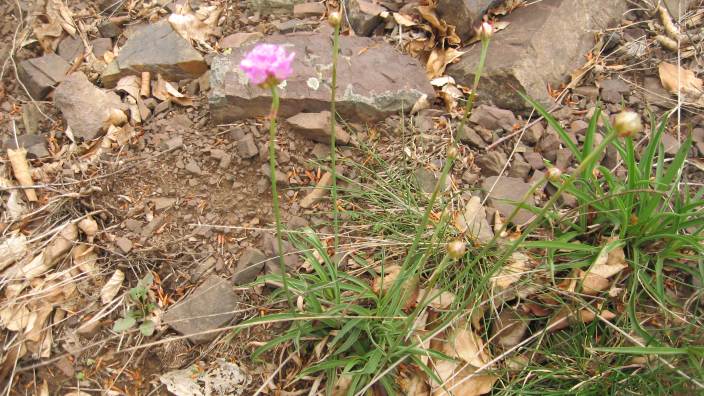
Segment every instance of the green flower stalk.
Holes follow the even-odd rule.
[[[339,210],[337,204],[337,180],[336,157],[336,99],[337,77],[337,63],[339,51],[339,39],[341,23],[342,18],[339,12],[335,11],[330,14],[328,18],[329,24],[334,28],[333,41],[331,88],[331,111],[330,128],[331,168],[332,181],[331,188],[331,197],[333,213],[334,247],[335,254],[338,254],[339,242]]]
[[[295,55],[286,51],[282,46],[270,44],[260,44],[246,54],[240,64],[240,68],[244,71],[250,82],[264,88],[271,89],[272,101],[270,116],[269,141],[269,166],[272,195],[272,203],[275,219],[277,246],[280,267],[283,287],[288,299],[289,307],[293,310],[293,303],[288,292],[287,271],[284,257],[282,235],[282,224],[276,177],[276,158],[275,154],[276,134],[276,118],[278,113],[280,102],[278,90],[278,85],[293,73],[291,64]]]

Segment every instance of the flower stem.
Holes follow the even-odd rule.
[[[271,184],[273,210],[275,218],[276,234],[278,255],[284,292],[288,300],[289,308],[293,310],[293,303],[289,292],[287,280],[287,270],[284,258],[282,235],[282,224],[279,200],[277,188],[275,142],[276,144],[276,119],[279,108],[280,99],[276,85],[272,84],[271,88],[272,98],[271,112],[270,117],[269,140],[269,165]]]
[[[404,266],[411,260],[415,254],[423,232],[427,226],[429,220],[429,216],[433,208],[438,195],[441,188],[445,185],[445,181],[451,169],[455,158],[450,156],[446,161],[441,173],[440,177],[435,186],[420,223],[417,230],[415,237],[405,261]],[[489,44],[489,40],[485,38],[482,42],[480,58],[475,73],[473,87],[472,91],[466,103],[465,111],[460,124],[458,133],[454,135],[452,144],[457,144],[460,134],[459,132],[463,130],[472,110],[480,78],[484,68]]]
[[[336,99],[337,77],[337,64],[339,49],[339,42],[340,24],[338,23],[334,28],[332,60],[331,95],[330,137],[331,159],[331,172],[332,176],[331,195],[333,214],[334,246],[334,254],[337,255],[339,246],[339,210],[337,204],[337,180],[336,157]]]

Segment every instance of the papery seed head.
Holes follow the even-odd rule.
[[[487,40],[491,38],[494,32],[494,28],[492,23],[487,22],[483,22],[480,26],[479,30],[479,34],[478,34],[481,40]]]
[[[616,115],[614,119],[614,127],[619,137],[633,137],[644,129],[641,121],[641,118],[639,114],[632,111],[623,111]]]
[[[333,27],[337,27],[341,24],[342,20],[342,17],[339,11],[334,11],[329,14],[328,19],[328,23]]]
[[[558,182],[562,176],[562,172],[559,168],[555,167],[550,167],[547,171],[546,175],[547,179],[554,182]]]
[[[451,144],[447,149],[447,155],[448,159],[454,159],[458,157],[459,155],[459,150],[457,146],[453,144]]]
[[[447,244],[447,253],[449,257],[456,260],[462,258],[466,252],[466,244],[462,241],[458,240],[454,240]]]

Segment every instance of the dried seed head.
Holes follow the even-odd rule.
[[[458,240],[454,240],[447,244],[447,254],[453,259],[459,259],[463,257],[466,252],[466,244],[462,241]]]
[[[337,27],[341,24],[342,20],[341,14],[338,11],[334,11],[329,14],[328,19],[328,23],[333,27]]]
[[[614,123],[614,127],[616,131],[620,137],[632,137],[643,130],[643,126],[641,120],[640,115],[632,111],[623,111],[615,116]]]
[[[482,40],[487,40],[491,38],[493,34],[494,30],[493,24],[492,24],[488,22],[483,22],[480,27],[479,30],[479,38]]]
[[[457,146],[453,144],[447,147],[447,155],[448,159],[454,159],[458,157],[459,155],[459,150]]]
[[[547,176],[546,174],[547,179],[553,182],[557,182],[561,179],[562,172],[559,168],[555,167],[550,167],[547,171]]]

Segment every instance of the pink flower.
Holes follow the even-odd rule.
[[[240,68],[244,71],[250,82],[257,85],[274,83],[275,84],[288,78],[292,73],[291,63],[296,53],[288,53],[282,46],[271,44],[260,44],[245,55],[244,59],[240,63]]]

